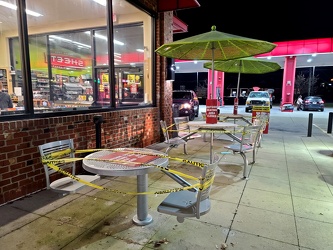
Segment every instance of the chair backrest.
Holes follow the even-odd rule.
[[[241,143],[240,152],[245,151],[249,149],[248,147],[245,147],[245,145],[251,145],[252,147],[252,149],[254,149],[259,141],[259,137],[261,132],[262,127],[261,123],[260,125],[252,125],[244,126],[242,133]]]
[[[74,144],[73,139],[66,139],[68,140],[63,140],[46,143],[42,145],[39,146],[39,150],[42,157],[58,152],[64,151],[65,150],[69,149],[71,150],[65,153],[61,153],[57,156],[51,158],[61,159],[64,158],[74,158]],[[44,164],[43,163],[45,172],[46,178],[47,189],[50,189],[50,175],[51,175],[57,171],[51,168],[46,164]],[[61,163],[59,162],[55,164],[55,165],[63,169],[71,169],[72,176],[73,175],[75,175],[75,162]]]
[[[163,135],[164,135],[165,143],[169,143],[170,142],[170,138],[167,126],[165,121],[164,120],[160,120],[160,123]]]
[[[200,212],[200,208],[202,201],[209,199],[209,196],[211,191],[212,185],[214,181],[216,169],[219,161],[220,161],[221,157],[215,154],[213,158],[213,162],[210,164],[205,165],[202,171],[202,178],[200,181],[201,186],[199,187],[197,196],[196,207],[195,212],[196,210],[196,218],[200,219],[200,216],[206,213],[211,209],[209,208],[207,212],[201,213]]]
[[[190,133],[190,127],[188,123],[189,121],[189,116],[183,116],[181,117],[175,117],[174,119],[177,131],[178,136],[182,137],[185,133],[186,134]]]

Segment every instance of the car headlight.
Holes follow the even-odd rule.
[[[185,104],[181,104],[179,109],[191,109],[191,105],[188,103],[183,103]]]

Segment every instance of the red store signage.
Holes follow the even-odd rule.
[[[52,67],[59,68],[77,68],[81,69],[86,67],[85,62],[85,61],[80,58],[73,57],[64,55],[56,54],[51,54],[50,58]]]

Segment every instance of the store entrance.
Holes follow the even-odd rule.
[[[117,67],[115,69],[115,73],[116,87],[115,85],[116,102],[117,106],[124,106],[137,105],[144,101],[144,96],[143,91],[144,93],[143,74],[143,67],[136,67],[135,69],[126,67]]]
[[[96,104],[99,105],[106,106],[110,106],[111,104],[110,86],[109,77],[109,69],[107,68],[96,68],[95,71],[95,87],[96,91],[95,92],[95,96]]]

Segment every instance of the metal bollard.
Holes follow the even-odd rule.
[[[329,112],[328,125],[327,129],[327,133],[332,133],[332,124],[333,116],[333,112]]]
[[[311,137],[312,135],[312,131],[313,117],[313,113],[311,113],[309,114],[308,127],[308,135],[306,136]]]
[[[95,123],[96,135],[96,148],[101,148],[101,125],[104,121],[102,115],[97,115],[93,117],[94,125]]]

